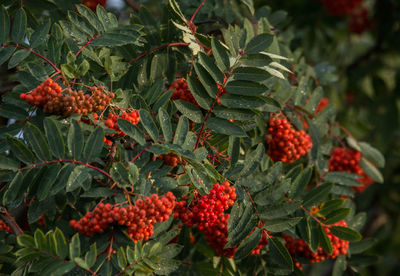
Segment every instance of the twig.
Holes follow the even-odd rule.
[[[18,236],[24,234],[23,230],[20,227],[16,222],[14,218],[13,218],[5,207],[0,206],[0,219],[4,221],[11,229],[16,236]]]
[[[93,37],[82,46],[75,55],[75,57],[76,57],[92,42],[100,36],[100,34],[98,34]]]
[[[151,49],[148,51],[141,54],[137,57],[128,62],[131,64],[133,64],[142,58],[153,52],[163,48],[166,48],[176,46],[185,46],[189,45],[189,43],[179,42],[175,43],[167,43],[156,47]]]

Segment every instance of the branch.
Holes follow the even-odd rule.
[[[192,16],[190,20],[191,23],[193,23],[193,21],[197,14],[200,9],[206,1],[207,0],[203,0],[201,4],[198,6],[196,10]]]
[[[16,222],[14,218],[13,218],[5,207],[0,206],[0,219],[4,221],[11,229],[16,236],[18,236],[24,234],[23,230],[20,227]]]
[[[100,33],[94,36],[81,47],[75,55],[76,58],[83,50],[84,49],[88,46],[89,46],[89,44],[99,37],[101,35]]]
[[[179,42],[176,43],[167,43],[156,47],[151,49],[148,51],[141,54],[137,57],[128,62],[130,63],[128,64],[133,64],[142,58],[153,52],[163,48],[173,47],[174,46],[185,46],[189,45],[189,43]]]

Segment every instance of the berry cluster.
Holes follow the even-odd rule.
[[[324,230],[328,237],[332,245],[333,250],[331,255],[325,252],[322,247],[319,247],[316,252],[312,252],[307,244],[304,240],[300,239],[295,239],[288,235],[284,234],[283,237],[286,242],[286,246],[289,252],[294,259],[295,256],[300,257],[307,259],[312,263],[321,262],[328,258],[333,259],[337,258],[340,255],[346,255],[349,247],[349,241],[342,240],[330,233],[329,227],[324,227]],[[334,224],[334,226],[340,226],[347,227],[347,223],[343,220]],[[295,263],[301,270],[302,265],[298,262]]]
[[[8,225],[4,222],[1,220],[0,221],[0,231],[8,231],[6,232],[12,233],[12,231]]]
[[[369,17],[368,16],[368,9],[364,7],[360,7],[362,8],[355,9],[352,13],[350,17],[348,27],[350,31],[351,32],[357,34],[361,34],[366,31],[372,28],[373,27],[373,23]]]
[[[96,9],[97,5],[101,5],[101,6],[105,7],[106,3],[106,0],[82,0],[82,4],[87,6],[89,8],[93,10],[94,12]]]
[[[355,8],[359,7],[362,3],[362,0],[321,0],[322,3],[329,14],[333,16],[341,16],[351,14]]]
[[[269,125],[267,137],[267,142],[269,147],[268,154],[272,160],[277,161],[281,161],[291,163],[298,159],[302,156],[308,153],[312,147],[312,142],[311,138],[304,130],[296,131],[286,119],[282,119],[275,117],[271,117],[269,121]]]
[[[164,161],[164,164],[171,167],[175,167],[178,166],[179,162],[180,162],[178,156],[176,154],[172,153],[167,153],[169,154],[162,154],[159,156],[157,158]]]
[[[355,150],[340,147],[336,147],[332,152],[329,161],[329,171],[339,171],[357,174],[361,176],[357,180],[363,185],[355,187],[352,187],[355,191],[359,193],[363,192],[366,188],[374,182],[363,170],[359,165],[361,157],[361,153]]]
[[[169,89],[174,89],[174,91],[171,97],[171,101],[178,100],[183,100],[198,106],[198,105],[195,99],[190,91],[187,83],[185,79],[181,78],[171,83]]]
[[[114,96],[113,92],[108,95],[104,92],[104,87],[102,86],[96,87],[94,86],[90,88],[90,94],[85,94],[82,90],[76,91],[69,88],[65,89],[65,93],[62,93],[62,88],[50,78],[48,78],[41,84],[30,92],[21,94],[20,98],[28,103],[37,107],[42,107],[44,112],[66,116],[76,113],[74,114],[88,115],[88,114],[103,110],[110,102]]]
[[[73,220],[70,221],[70,226],[83,235],[92,236],[99,233],[103,233],[110,225],[117,225],[126,226],[128,235],[135,241],[144,240],[148,240],[153,234],[153,228],[155,223],[158,222],[166,221],[172,213],[175,205],[175,196],[170,191],[160,199],[156,193],[144,199],[138,199],[135,206],[130,205],[126,207],[120,207],[107,203],[108,204],[99,203],[92,212],[89,212],[83,217],[79,221]]]
[[[225,90],[224,87],[217,83],[218,91],[217,98],[217,102],[220,106],[221,105],[220,98],[223,95],[229,92]]]

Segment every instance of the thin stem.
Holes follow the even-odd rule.
[[[94,36],[81,47],[75,55],[75,57],[76,57],[92,42],[100,36],[100,34],[98,34]]]
[[[18,45],[3,45],[0,47],[13,47],[26,50],[29,51],[35,55],[39,57],[44,60],[50,65],[58,72],[61,72],[61,70],[53,63],[48,59],[42,55],[36,52],[31,49]]]
[[[7,210],[5,207],[0,206],[0,219],[4,221],[11,229],[16,236],[22,235],[24,233],[22,229],[20,227],[15,220]]]
[[[35,168],[37,167],[46,165],[54,163],[72,163],[87,166],[85,167],[91,168],[103,174],[108,177],[108,178],[114,182],[116,182],[111,176],[110,174],[103,170],[90,164],[75,160],[67,159],[63,159],[59,160],[54,160],[46,161],[42,163],[38,163],[27,166],[19,169],[19,171],[27,169]]]
[[[329,225],[327,225],[321,222],[317,217],[312,214],[311,213],[311,212],[302,205],[300,205],[300,208],[303,210],[311,217],[316,221],[322,226],[325,227],[329,227]]]
[[[185,46],[189,45],[189,43],[179,42],[175,43],[167,43],[156,47],[151,49],[148,51],[141,54],[137,57],[133,59],[128,63],[133,64],[142,58],[146,56],[151,53],[160,49],[176,46]]]
[[[194,13],[191,18],[190,21],[191,22],[193,23],[193,21],[195,18],[198,12],[203,5],[206,1],[207,0],[203,0],[201,4],[199,5]]]
[[[135,156],[134,156],[130,162],[132,162],[132,163],[138,158],[146,151],[150,148],[151,148],[152,145],[149,146],[145,148]]]

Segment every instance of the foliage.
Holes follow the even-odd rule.
[[[117,16],[98,5],[95,11],[71,1],[22,1],[8,0],[0,8],[0,63],[6,64],[17,84],[1,98],[0,116],[10,121],[0,128],[0,194],[1,202],[0,217],[10,229],[0,232],[0,271],[7,274],[80,275],[161,275],[176,274],[215,275],[301,274],[312,266],[310,262],[323,261],[313,253],[334,256],[333,274],[340,275],[347,270],[357,272],[377,258],[363,252],[374,244],[374,239],[363,239],[359,232],[365,223],[366,213],[358,213],[355,201],[366,182],[384,182],[380,169],[386,164],[382,154],[370,144],[358,141],[336,119],[336,107],[332,104],[324,104],[324,88],[333,82],[331,71],[309,65],[301,47],[291,45],[292,37],[278,31],[287,25],[287,14],[264,7],[255,8],[252,0],[232,1],[233,10],[227,11],[220,1],[198,2],[194,9],[187,3],[180,5],[173,0],[151,12],[144,7],[127,18]],[[347,159],[337,159],[334,167],[331,152],[340,147],[353,150],[355,170],[344,169]],[[312,259],[300,258],[287,248],[287,236],[305,243]],[[168,197],[174,203],[157,206],[156,195]],[[48,77],[58,84],[50,89]],[[78,227],[94,225],[90,231]],[[50,103],[57,112],[44,107]]]

